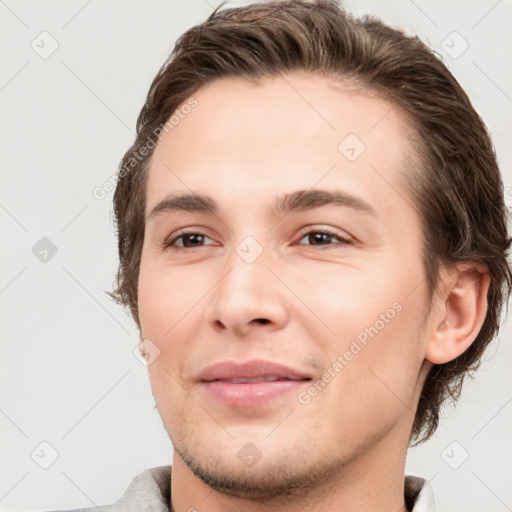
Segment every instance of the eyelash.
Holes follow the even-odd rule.
[[[178,232],[171,238],[165,240],[162,248],[165,249],[176,250],[193,249],[197,247],[203,247],[205,246],[185,247],[172,245],[178,240],[188,235],[193,235],[208,236],[194,230],[184,230]],[[311,234],[324,234],[337,239],[344,245],[351,245],[353,242],[342,237],[334,231],[327,228],[321,229],[311,229],[300,234],[299,241]],[[301,245],[309,245],[312,247],[327,247],[334,244],[322,244],[318,245],[306,244],[298,244]]]

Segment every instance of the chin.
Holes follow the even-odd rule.
[[[328,453],[323,453],[310,443],[300,445],[296,448],[279,446],[276,453],[260,452],[261,457],[250,466],[243,463],[244,455],[256,449],[254,446],[236,450],[218,446],[213,451],[211,445],[205,446],[194,442],[182,443],[177,438],[173,443],[176,452],[196,477],[213,489],[223,494],[235,497],[263,501],[268,499],[274,502],[280,497],[305,496],[321,483],[327,484],[329,477],[340,471],[344,463],[338,459],[329,458]]]

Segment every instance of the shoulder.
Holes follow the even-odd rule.
[[[115,503],[109,505],[95,506],[83,508],[59,510],[38,510],[33,512],[97,512],[99,509],[102,512],[142,512],[146,511],[157,512],[169,512],[170,494],[170,483],[172,466],[168,465],[146,469],[135,477],[133,479],[124,493]]]

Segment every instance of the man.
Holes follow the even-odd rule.
[[[407,447],[430,438],[438,426],[440,407],[448,395],[457,396],[465,374],[477,365],[485,348],[497,333],[501,308],[510,291],[511,271],[506,258],[509,245],[502,181],[488,132],[462,89],[443,64],[420,42],[371,18],[353,19],[333,1],[304,2],[296,0],[217,10],[202,24],[186,31],[153,82],[137,123],[137,138],[122,160],[114,200],[119,239],[120,265],[114,299],[129,307],[139,329],[156,405],[175,449],[172,466],[149,469],[136,478],[119,502],[101,510],[224,511],[435,511],[432,490],[423,478],[404,475]]]

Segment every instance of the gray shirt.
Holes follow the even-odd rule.
[[[103,512],[170,512],[171,478],[172,465],[151,468],[144,471],[134,478],[125,492],[120,499],[111,505],[81,509],[77,509],[55,512],[80,512],[84,511],[91,512],[99,510]],[[410,512],[437,512],[431,485],[424,479],[416,476],[406,475],[404,488],[405,502]]]

